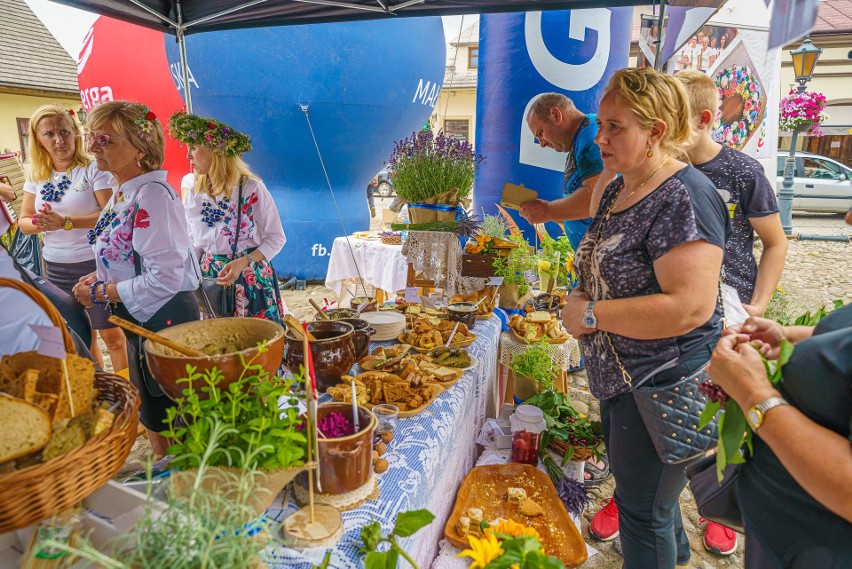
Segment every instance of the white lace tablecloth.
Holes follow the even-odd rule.
[[[453,233],[434,231],[409,231],[406,240],[403,245],[403,253],[414,269],[417,274],[422,274],[424,278],[434,281],[436,288],[442,288],[448,298],[457,294],[467,294],[484,289],[487,279],[479,277],[462,277],[462,258],[463,252],[457,235]]]
[[[570,338],[562,344],[550,344],[553,359],[559,366],[564,371],[578,366],[581,360],[581,352],[579,343],[575,338]],[[530,345],[516,336],[510,331],[502,333],[500,339],[500,357],[499,361],[504,364],[508,364],[511,360],[511,357],[527,350]]]
[[[475,464],[477,453],[475,441],[486,416],[494,416],[499,402],[495,380],[500,320],[493,317],[486,321],[477,321],[474,331],[479,337],[468,349],[479,361],[479,366],[466,372],[456,384],[440,395],[427,409],[412,417],[399,420],[395,437],[385,457],[390,463],[389,470],[378,476],[380,498],[343,513],[344,535],[332,554],[331,567],[352,569],[364,567],[363,555],[356,553],[361,544],[358,536],[362,525],[374,520],[380,521],[384,533],[391,530],[399,512],[426,508],[437,517],[432,523],[409,538],[402,540],[402,545],[422,568],[429,567],[436,555],[446,521],[453,506],[458,487],[463,477]],[[308,569],[311,563],[319,564],[326,550],[320,548],[300,551],[277,547],[265,559],[271,568]],[[296,507],[291,503],[284,508],[269,508],[267,515],[280,522]]]
[[[366,284],[393,293],[405,288],[407,277],[407,261],[402,252],[402,245],[386,245],[377,240],[364,240],[349,235],[347,243],[347,237],[339,237],[334,240],[328,265],[325,285],[336,292],[340,298],[346,279],[357,279],[359,271]]]

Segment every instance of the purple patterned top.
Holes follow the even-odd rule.
[[[579,278],[579,287],[593,300],[628,298],[660,293],[661,289],[654,272],[653,263],[679,244],[702,240],[724,249],[726,238],[730,232],[730,223],[725,205],[710,180],[691,166],[687,166],[662,183],[656,190],[629,208],[612,214],[609,220],[604,222],[605,213],[623,185],[621,176],[611,182],[604,192],[598,211],[577,252],[575,263]],[[716,313],[705,324],[679,337],[639,340],[615,334],[609,334],[622,362],[635,382],[659,366],[693,349],[721,331],[720,310],[717,305]],[[604,333],[596,332],[583,338],[582,343],[592,393],[599,399],[607,399],[628,391],[630,387],[625,383]],[[603,222],[600,241],[596,237]]]

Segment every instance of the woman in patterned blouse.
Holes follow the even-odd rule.
[[[688,562],[690,553],[677,500],[686,483],[684,464],[667,464],[660,459],[633,397],[631,383],[650,378],[646,386],[668,387],[707,362],[722,327],[717,296],[724,246],[731,229],[726,206],[708,177],[680,160],[685,145],[691,138],[689,104],[682,85],[675,79],[647,68],[616,71],[601,101],[597,116],[599,128],[597,138],[606,175],[622,174],[594,196],[597,213],[577,252],[575,263],[580,283],[568,299],[562,315],[569,333],[581,339],[591,391],[599,400],[606,444],[617,485],[615,495],[625,568],[671,567]]]
[[[199,319],[200,315],[193,292],[198,287],[197,266],[191,252],[183,206],[176,192],[166,183],[167,171],[160,169],[164,158],[164,137],[162,128],[155,115],[145,105],[124,101],[110,101],[95,107],[88,116],[87,145],[96,158],[98,169],[112,173],[115,192],[88,237],[95,250],[97,271],[81,279],[74,289],[75,297],[85,306],[108,303],[113,313],[155,332],[169,326]],[[174,405],[165,395],[151,376],[145,360],[141,337],[127,333],[130,377],[141,393],[140,420],[147,429],[155,458],[163,456],[170,442],[158,433],[166,429],[166,409]]]
[[[101,172],[86,153],[73,112],[57,103],[49,103],[36,109],[29,121],[29,177],[24,187],[19,228],[24,234],[43,233],[43,255],[45,260],[47,280],[69,294],[79,278],[95,270],[95,260],[86,232],[94,226],[102,210],[112,195],[108,173]],[[108,348],[114,370],[124,370],[127,366],[125,338],[123,331],[107,321],[108,313],[103,306],[86,309],[93,329],[98,331]],[[95,335],[93,335],[91,353],[103,368],[103,357]]]
[[[286,311],[270,261],[283,247],[286,240],[278,210],[270,193],[261,180],[249,170],[241,155],[252,147],[248,136],[216,120],[180,112],[172,116],[169,123],[171,136],[188,145],[188,156],[196,175],[187,182],[189,192],[184,197],[188,223],[194,247],[204,276],[216,278],[220,286],[235,286],[235,316],[267,319],[279,322]]]

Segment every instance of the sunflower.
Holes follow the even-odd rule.
[[[514,521],[505,519],[499,519],[497,522],[486,529],[486,533],[496,533],[509,535],[513,537],[529,536],[534,537],[540,541],[540,537],[538,533],[535,529]]]
[[[504,553],[504,550],[500,547],[500,543],[496,536],[490,532],[486,532],[485,536],[481,538],[477,538],[469,535],[468,538],[470,549],[463,550],[457,557],[469,557],[473,560],[468,569],[482,569],[489,563]]]

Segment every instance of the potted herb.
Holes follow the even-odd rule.
[[[542,435],[540,449],[541,457],[545,462],[548,449],[563,457],[562,464],[566,464],[568,460],[582,461],[594,455],[598,461],[605,450],[601,424],[591,419],[574,408],[568,395],[552,391],[537,394],[526,400],[525,404],[537,406],[543,410],[547,429]]]
[[[519,246],[511,250],[507,256],[495,258],[493,265],[495,275],[504,279],[499,291],[499,306],[505,308],[516,308],[521,306],[526,302],[530,289],[530,282],[536,266],[535,256],[531,254],[529,245],[521,234],[507,236],[507,240]]]
[[[536,394],[553,388],[555,375],[561,372],[553,360],[553,347],[546,342],[546,340],[536,344],[532,344],[523,352],[512,356],[508,366],[514,376],[514,394],[517,398],[525,401]]]
[[[540,255],[543,260],[551,260],[558,259],[553,266],[547,268],[546,272],[553,277],[558,284],[567,283],[568,290],[573,289],[577,282],[577,278],[573,268],[574,258],[574,252],[568,239],[565,235],[561,235],[556,239],[545,237],[540,243]],[[542,286],[540,290],[546,290],[546,286]]]
[[[243,375],[226,389],[218,387],[223,377],[217,368],[198,375],[193,367],[188,366],[188,378],[178,381],[201,386],[199,390],[190,387],[184,390],[184,397],[177,400],[177,406],[168,410],[168,430],[165,435],[176,442],[167,452],[174,457],[169,466],[178,470],[171,477],[174,488],[180,494],[203,486],[213,493],[224,487],[226,495],[244,470],[256,472],[255,484],[266,489],[257,491],[250,502],[260,513],[267,508],[282,489],[304,466],[307,440],[304,431],[304,421],[299,415],[293,390],[300,378],[273,378],[260,366],[250,362],[245,365]],[[285,400],[290,406],[283,410],[278,407],[281,400]],[[199,391],[208,396],[205,400],[199,396]]]
[[[457,207],[459,202],[468,198],[472,190],[475,172],[483,160],[482,156],[476,154],[468,142],[445,136],[442,131],[435,135],[430,131],[422,131],[397,142],[389,162],[395,173],[394,182],[397,195],[408,203],[408,210],[411,221],[416,224],[442,220],[454,220],[461,209]]]

